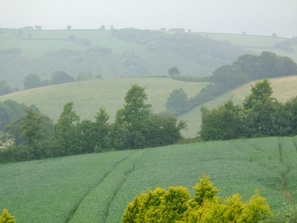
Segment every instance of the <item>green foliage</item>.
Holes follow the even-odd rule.
[[[174,89],[170,94],[166,102],[166,109],[170,114],[179,115],[186,111],[188,108],[187,94],[185,93],[183,89]]]
[[[59,147],[59,151],[57,151],[58,155],[68,155],[73,154],[73,151],[75,151],[75,147],[77,146],[76,141],[77,131],[76,126],[79,122],[79,117],[75,112],[73,108],[73,102],[69,102],[64,105],[64,106],[63,110],[57,122],[54,126],[54,135],[57,141]]]
[[[202,118],[202,123],[200,133],[201,138],[204,140],[225,140],[238,138],[243,135],[243,122],[241,117],[242,109],[239,105],[234,105],[232,101],[230,100],[225,103],[216,109],[210,110],[204,107],[201,108]]]
[[[9,124],[17,120],[23,116],[26,112],[28,109],[32,109],[35,112],[39,112],[39,110],[36,106],[32,105],[29,107],[24,104],[17,103],[16,101],[10,100],[0,101],[0,130],[2,130]]]
[[[70,75],[67,73],[63,71],[57,71],[53,72],[51,76],[51,80],[50,83],[53,84],[59,84],[63,83],[72,82],[74,81],[74,78]]]
[[[8,210],[5,208],[4,208],[2,212],[2,215],[0,217],[0,223],[15,223],[16,221],[15,217],[9,214]]]
[[[25,89],[29,89],[39,87],[43,84],[42,83],[40,76],[36,74],[30,74],[26,76],[24,82],[24,87]]]
[[[226,65],[222,66],[215,70],[210,78],[211,83],[203,89],[189,101],[190,105],[189,109],[201,104],[214,98],[226,92],[231,89],[253,80],[257,80],[265,78],[286,76],[293,75],[297,73],[297,64],[291,59],[287,57],[282,57],[270,52],[262,52],[259,56],[246,54],[241,56],[235,61],[230,65]]]
[[[232,195],[230,198],[226,198],[224,202],[222,202],[220,197],[215,195],[220,191],[214,187],[214,186],[206,175],[204,178],[200,179],[200,183],[195,186],[195,194],[192,199],[186,187],[169,187],[168,191],[161,188],[157,188],[153,191],[149,190],[146,194],[144,193],[136,197],[133,202],[129,203],[122,217],[122,222],[181,222],[201,222],[205,223],[210,222],[237,222],[254,223],[262,221],[269,218],[272,214],[269,206],[265,202],[265,198],[261,197],[257,191],[255,193],[248,202],[244,203],[241,200],[240,196],[237,194]]]
[[[252,87],[251,92],[245,99],[242,105],[234,105],[232,101],[230,100],[216,109],[210,110],[204,107],[201,108],[202,118],[202,123],[200,133],[201,138],[204,140],[209,140],[232,139],[243,137],[281,136],[294,135],[296,127],[296,98],[292,99],[284,104],[281,103],[271,96],[273,92],[270,83],[266,78],[262,81],[259,81]]]
[[[114,140],[114,147],[120,149],[137,148],[141,148],[164,145],[167,145],[178,141],[181,137],[180,131],[185,128],[185,124],[182,122],[177,123],[177,119],[168,115],[161,115],[155,114],[150,111],[151,105],[145,103],[147,96],[144,90],[144,88],[134,84],[127,93],[125,97],[125,102],[124,108],[117,111],[116,120],[115,124],[113,126],[113,132],[112,137]]]
[[[176,67],[172,67],[168,70],[168,74],[171,76],[175,75],[179,75],[180,73],[179,69]]]

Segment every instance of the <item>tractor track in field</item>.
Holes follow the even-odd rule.
[[[69,214],[67,216],[64,222],[65,223],[69,223],[76,212],[80,205],[90,192],[101,184],[117,167],[119,165],[131,157],[136,151],[130,153],[121,159],[116,162],[114,166],[113,166],[108,170],[104,173],[103,177],[99,179],[99,180],[89,187],[78,201],[73,207]],[[121,186],[116,190],[116,191],[108,205],[106,213],[106,217],[109,212],[110,206],[111,203]],[[131,171],[127,171],[127,175],[128,174],[134,169],[134,165]]]
[[[110,214],[110,209],[112,205],[112,203],[114,199],[120,190],[122,186],[126,180],[130,173],[131,174],[135,169],[135,165],[139,157],[143,156],[144,154],[148,152],[148,149],[144,150],[142,150],[142,151],[136,159],[135,157],[132,161],[131,168],[127,169],[124,174],[124,177],[119,185],[116,189],[114,193],[113,194],[112,199],[111,197],[109,204],[108,202],[107,209],[105,215],[105,221],[103,222],[107,223],[109,221],[107,221]],[[128,157],[130,158],[134,153],[133,153]]]

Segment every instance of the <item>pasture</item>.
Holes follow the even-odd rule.
[[[107,47],[111,49],[114,53],[118,53],[120,54],[124,52],[134,50],[132,51],[140,52],[144,48],[140,45],[123,41],[113,37],[111,31],[107,31],[97,30],[93,30],[56,30],[28,31],[24,31],[23,38],[20,38],[17,31],[15,31],[0,33],[0,50],[15,48],[19,48],[22,50],[22,54],[27,57],[41,56],[47,52],[56,51],[63,49],[81,50],[85,50],[85,46],[80,44],[75,41],[69,41],[69,36],[74,36],[78,39],[82,39],[90,41],[90,47],[95,46]],[[26,36],[30,33],[30,38]]]
[[[4,164],[0,164],[0,176],[1,180],[0,195],[0,209],[7,208],[12,215],[16,216],[18,222],[26,223],[49,222],[65,223],[70,222],[119,222],[126,206],[136,195],[159,186],[164,188],[182,185],[187,187],[193,195],[192,187],[196,184],[203,173],[211,177],[211,181],[220,189],[219,196],[225,198],[234,193],[239,193],[245,202],[253,194],[255,189],[259,190],[274,211],[282,207],[284,203],[297,202],[297,184],[296,180],[297,174],[297,137],[272,137],[270,138],[261,138],[224,141],[204,142],[145,149],[91,154],[25,162]]]

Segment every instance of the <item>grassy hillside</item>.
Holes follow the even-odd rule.
[[[182,88],[187,93],[188,97],[194,96],[208,83],[202,82],[183,82],[165,78],[117,78],[115,79],[105,79],[65,84],[27,90],[18,92],[11,94],[0,96],[1,101],[9,99],[28,105],[33,104],[40,108],[41,112],[47,115],[55,121],[62,112],[64,104],[69,101],[73,101],[75,110],[82,120],[87,119],[93,119],[100,107],[105,108],[110,115],[110,121],[114,120],[116,111],[123,106],[125,94],[133,83],[144,86],[148,97],[148,103],[152,104],[153,111],[157,113],[162,112],[166,110],[165,105],[167,99],[172,90]],[[284,102],[291,98],[297,96],[297,76],[290,76],[279,78],[271,79],[271,84],[274,92],[273,96],[277,98],[279,101]],[[209,102],[202,105],[209,108],[213,108],[232,98],[236,103],[241,103],[250,92],[251,86],[256,82],[251,82],[224,94]],[[182,132],[185,137],[195,137],[200,128],[201,122],[201,114],[200,110],[201,106],[199,106],[180,116],[179,119],[183,120],[187,122],[188,128]]]
[[[145,87],[145,91],[148,96],[148,103],[152,104],[152,110],[156,113],[162,112],[166,110],[165,105],[167,99],[172,90],[183,88],[188,96],[193,96],[203,88],[208,83],[198,82],[193,83],[177,81],[167,78],[115,78],[113,79],[104,79],[64,84],[32,89],[18,92],[11,94],[0,96],[0,100],[3,101],[9,99],[28,105],[33,104],[40,108],[41,112],[47,115],[54,120],[57,120],[62,111],[64,104],[70,101],[74,101],[74,107],[78,115],[83,119],[92,119],[96,114],[100,107],[105,108],[110,115],[110,119],[114,120],[116,111],[124,106],[124,98],[128,90],[131,88],[132,84],[136,84]]]
[[[240,140],[210,142],[170,146],[157,148],[84,155],[17,163],[1,164],[0,169],[1,186],[0,193],[0,209],[7,208],[11,214],[16,216],[18,222],[26,223],[49,222],[76,222],[119,222],[126,206],[136,195],[158,186],[165,187],[182,185],[188,187],[193,195],[192,187],[196,184],[203,173],[210,175],[212,182],[222,191],[218,194],[224,198],[234,193],[239,193],[245,202],[252,195],[256,187],[265,198],[273,210],[277,210],[290,201],[297,202],[297,168],[296,164],[297,156],[297,137],[244,139]]]

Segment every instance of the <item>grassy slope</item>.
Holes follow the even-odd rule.
[[[11,99],[29,105],[33,104],[39,107],[42,113],[47,115],[54,120],[57,120],[63,109],[64,104],[69,101],[73,101],[75,110],[82,120],[87,119],[92,119],[96,114],[100,107],[105,108],[110,116],[110,121],[114,120],[116,111],[124,105],[124,96],[133,83],[144,86],[148,97],[148,103],[152,104],[153,111],[157,113],[165,110],[165,104],[170,92],[174,89],[183,88],[189,97],[195,95],[207,83],[198,83],[182,82],[164,78],[121,78],[119,79],[106,79],[72,83],[68,84],[51,86],[43,88],[39,88],[18,92],[0,97],[1,101]],[[274,93],[274,97],[283,102],[297,95],[297,76],[286,77],[271,79],[271,83]],[[232,98],[236,103],[241,103],[250,92],[251,85],[256,83],[252,82],[230,91],[215,99],[202,105],[209,108],[213,108]],[[200,111],[201,105],[189,111],[178,118],[187,122],[188,128],[182,134],[187,137],[195,137],[200,128],[201,122],[201,113]]]
[[[198,82],[194,83],[182,82],[166,78],[119,78],[117,79],[105,79],[71,83],[67,84],[51,86],[42,88],[38,88],[22,91],[6,95],[0,97],[1,102],[2,101],[10,99],[29,105],[33,104],[39,107],[42,113],[47,115],[54,120],[57,120],[62,111],[64,104],[69,101],[73,101],[75,110],[82,120],[85,119],[92,119],[96,114],[100,107],[105,108],[110,115],[111,120],[114,120],[116,110],[123,107],[125,94],[133,84],[137,84],[141,86],[145,87],[145,91],[148,96],[148,103],[152,104],[153,111],[157,113],[162,112],[166,110],[165,105],[167,99],[172,90],[175,89],[183,88],[188,96],[193,96],[207,84]]]
[[[209,175],[214,184],[222,191],[218,194],[224,198],[234,193],[239,193],[245,201],[252,195],[255,188],[259,189],[261,195],[266,197],[273,210],[277,210],[287,201],[283,195],[283,188],[282,182],[286,182],[287,189],[292,200],[297,201],[297,171],[296,167],[297,153],[296,145],[297,137],[288,137],[280,138],[274,137],[272,138],[265,138],[210,142],[170,146],[158,148],[84,155],[44,160],[6,164],[0,165],[1,186],[0,191],[0,209],[7,207],[11,214],[17,217],[18,222],[26,223],[45,222],[73,222],[77,223],[84,222],[119,222],[125,207],[136,195],[159,186],[163,187],[183,185],[190,189],[193,195],[191,187],[195,185],[203,173]],[[282,148],[282,152],[279,151],[279,143]],[[281,153],[283,162],[281,163],[280,155]]]

